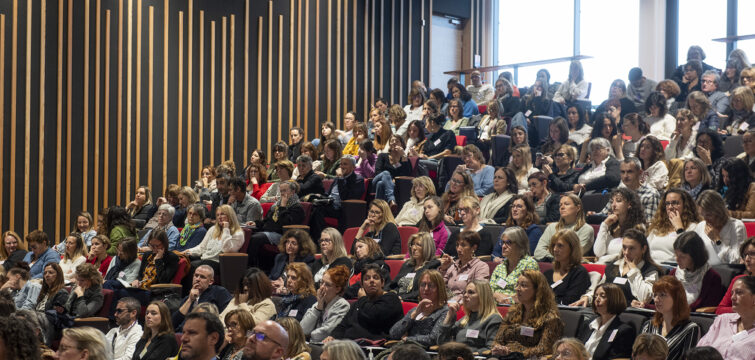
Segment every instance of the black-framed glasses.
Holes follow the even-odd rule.
[[[251,337],[254,336],[257,341],[263,341],[267,339],[268,340],[280,346],[282,346],[279,342],[273,339],[268,335],[264,333],[260,332],[256,332],[252,330],[246,332],[247,337]]]
[[[565,157],[568,155],[566,153],[560,152],[558,154],[557,152],[555,156],[558,158]]]
[[[114,312],[116,314],[123,313],[121,312],[126,312],[129,310],[125,309],[122,309],[116,308]]]

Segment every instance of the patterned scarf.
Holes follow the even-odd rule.
[[[283,208],[290,208],[300,203],[300,201],[298,197],[298,195],[294,194],[288,199],[286,206]],[[273,221],[276,222],[278,221],[279,211],[281,208],[281,200],[278,200],[274,205],[274,210],[272,216]]]
[[[200,223],[193,225],[186,225],[182,230],[180,234],[180,238],[179,242],[181,246],[185,246],[186,243],[196,229],[203,225],[201,222]]]
[[[141,284],[141,289],[148,290],[152,283],[154,283],[157,279],[157,271],[155,262],[154,258],[157,255],[153,253],[148,256],[146,260],[148,264],[145,268],[143,275],[143,278]]]

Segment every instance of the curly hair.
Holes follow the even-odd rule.
[[[684,228],[686,229],[690,224],[699,222],[700,217],[699,216],[696,205],[690,194],[686,191],[679,188],[671,188],[664,193],[659,204],[658,209],[651,222],[647,233],[650,234],[655,231],[660,235],[667,234],[675,230],[668,216],[666,209],[667,196],[672,193],[680,196],[682,201],[682,210],[680,214]]]
[[[641,140],[637,147],[638,157],[640,160],[642,165],[645,170],[659,161],[663,161],[665,164],[665,155],[662,143],[654,136],[647,136]],[[651,157],[646,164],[645,160],[639,157],[639,153],[643,143],[649,143],[650,148],[651,146],[652,153]]]
[[[711,140],[712,145],[712,149],[710,149],[710,156],[712,161],[715,162],[719,159],[724,155],[723,145],[723,141],[718,133],[712,130],[706,128],[699,131],[696,137],[696,146],[701,136],[708,136]],[[697,152],[697,145],[693,150],[695,157],[701,158]]]
[[[593,123],[593,128],[591,134],[592,139],[603,137],[602,133],[605,126],[604,120],[609,118],[610,122],[611,129],[610,138],[617,134],[616,120],[612,117],[607,114],[608,113],[597,113],[595,119]]]
[[[558,314],[558,310],[554,295],[544,275],[538,270],[526,270],[521,275],[529,280],[534,288],[535,292],[534,296],[535,298],[534,305],[529,317],[532,321],[533,327],[538,328],[543,324],[545,316],[550,313]],[[504,322],[519,324],[524,323],[525,309],[521,303],[517,303],[511,307],[505,317]]]
[[[750,185],[752,181],[752,177],[747,164],[743,159],[737,158],[730,158],[732,159],[727,159],[722,168],[722,171],[726,171],[729,175],[727,184],[724,184],[722,180],[719,186],[722,188],[726,185],[727,189],[724,196],[727,206],[730,210],[738,210],[746,203],[748,198],[747,193]]]
[[[312,254],[313,255],[316,251],[315,245],[310,236],[306,231],[299,229],[290,229],[284,233],[278,245],[278,249],[281,254],[286,254],[286,244],[288,240],[292,238],[296,240],[298,249],[297,256],[304,256]]]
[[[314,296],[317,294],[314,286],[314,282],[312,273],[308,266],[304,263],[298,262],[294,262],[286,265],[286,272],[293,271],[298,277],[298,282],[292,292],[297,295],[301,295],[308,296],[306,295]]]
[[[526,213],[521,223],[517,224],[513,218],[510,213],[508,218],[505,224],[506,227],[515,226],[519,226],[525,229],[529,227],[532,224],[539,224],[540,219],[536,212],[534,203],[530,197],[525,195],[517,194],[512,197],[510,201],[512,205],[512,209],[515,201],[520,200],[524,202]]]
[[[624,187],[622,188],[617,188],[611,193],[610,198],[613,202],[614,197],[620,197],[628,203],[627,213],[623,222],[617,221],[608,227],[609,233],[614,237],[620,237],[627,229],[638,228],[644,230],[645,221],[644,208],[637,193]]]
[[[104,220],[105,227],[109,235],[113,228],[119,225],[125,226],[132,234],[137,234],[136,229],[131,217],[126,209],[120,206],[114,206],[109,208],[105,217]]]
[[[0,318],[0,338],[2,338],[4,345],[5,357],[9,359],[40,359],[40,344],[37,336],[28,322],[17,317],[13,316]]]

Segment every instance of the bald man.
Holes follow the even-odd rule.
[[[253,330],[253,334],[249,337],[242,351],[234,360],[278,360],[284,357],[289,342],[288,335],[285,329],[276,322],[268,320],[256,325]]]

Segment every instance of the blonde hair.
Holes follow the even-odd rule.
[[[585,225],[586,223],[583,206],[580,198],[576,195],[572,193],[565,193],[561,195],[561,199],[567,198],[571,200],[574,204],[574,205],[579,207],[579,209],[574,227],[574,229],[579,229]],[[561,217],[556,225],[556,230],[561,230],[566,228],[570,224],[566,224],[565,218]]]
[[[10,254],[8,252],[5,246],[5,241],[4,243],[5,238],[9,237],[14,237],[17,242],[17,249],[22,249],[20,250],[28,251],[27,244],[18,234],[13,231],[7,231],[2,234],[2,239],[0,239],[0,260],[4,260],[8,258]]]
[[[382,214],[379,223],[376,224],[374,231],[377,232],[382,231],[385,226],[389,223],[396,225],[395,219],[393,216],[392,212],[388,203],[380,199],[376,199],[371,202],[371,206],[374,206],[380,209]]]
[[[535,289],[533,311],[530,315],[531,323],[536,328],[542,326],[545,320],[545,316],[549,313],[553,313],[558,317],[558,310],[554,295],[544,275],[538,270],[526,270],[520,276],[527,278]],[[520,324],[524,322],[524,304],[518,303],[511,307],[505,318],[511,323]]]
[[[218,207],[217,212],[221,212],[225,214],[229,219],[230,233],[233,234],[241,230],[236,213],[230,205],[222,205]],[[222,234],[222,228],[217,223],[214,227],[213,233],[211,238],[220,239]]]
[[[517,182],[521,183],[523,179],[525,181],[529,171],[532,167],[531,150],[529,146],[525,144],[520,144],[513,147],[512,152],[512,156],[518,152],[522,157],[523,164],[519,167],[515,166],[513,160],[508,166],[514,171]]]
[[[93,360],[105,360],[112,359],[113,354],[112,353],[107,345],[107,341],[103,333],[95,328],[86,326],[86,327],[67,328],[62,330],[62,336],[76,342],[78,350],[82,351],[86,350],[88,353],[88,359]]]
[[[480,306],[478,313],[478,318],[482,323],[491,316],[500,316],[496,306],[496,302],[493,296],[493,292],[488,281],[484,279],[479,279],[469,282],[468,285],[473,284],[478,294]],[[459,322],[462,327],[465,327],[469,322],[470,311],[464,303],[463,307],[465,315]]]
[[[66,243],[69,238],[75,239],[76,245],[73,251],[73,255],[68,255],[68,251],[64,251],[63,259],[68,260],[73,260],[81,256],[88,257],[88,251],[85,243],[80,233],[77,232],[73,232],[66,237]]]
[[[293,358],[300,354],[311,352],[311,348],[307,345],[303,331],[303,330],[300,324],[295,318],[289,317],[283,317],[277,321],[286,331],[288,334],[288,348],[286,349],[285,358]]]
[[[578,360],[586,360],[590,359],[590,355],[588,354],[584,344],[575,338],[562,338],[554,343],[552,353],[556,353],[559,346],[564,345],[570,347],[572,351]]]
[[[411,196],[419,202],[425,200],[423,199],[418,199],[415,192],[414,187],[419,185],[426,188],[427,192],[425,199],[429,196],[436,195],[436,190],[434,185],[431,179],[427,176],[421,176],[413,179],[412,180]]]
[[[179,194],[180,195],[182,195],[188,199],[188,205],[191,205],[196,203],[200,200],[197,194],[192,188],[188,186],[185,186],[180,189]]]
[[[322,256],[322,260],[323,264],[330,264],[334,260],[339,258],[348,256],[348,252],[345,248],[343,240],[342,235],[337,229],[331,227],[327,227],[321,232],[324,234],[328,234],[331,240],[333,251],[332,258],[328,257],[323,251]]]
[[[417,241],[421,242],[422,249],[422,253],[423,261],[426,262],[434,259],[436,251],[436,246],[433,238],[431,234],[427,232],[419,232],[410,236],[408,243],[409,248],[407,252],[408,258],[407,262],[412,265],[421,265],[415,263],[415,259],[411,255],[411,246]]]

